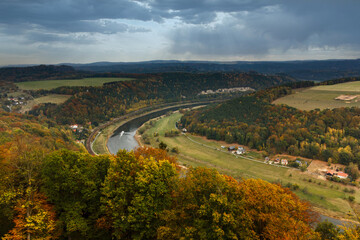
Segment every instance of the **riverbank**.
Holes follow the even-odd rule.
[[[180,104],[179,102],[172,104],[164,104],[156,106],[153,106],[138,110],[127,114],[103,124],[93,130],[93,131],[89,137],[86,142],[86,148],[90,154],[94,155],[97,154],[110,154],[107,144],[110,138],[117,129],[128,122],[133,120],[156,112],[163,111],[168,109],[177,108],[185,108],[191,106],[201,105],[205,105],[223,101],[224,100],[209,100],[205,101],[182,102]],[[95,136],[97,136],[96,140],[94,142]],[[101,134],[97,135],[101,130]]]

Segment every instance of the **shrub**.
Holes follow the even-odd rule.
[[[349,196],[348,199],[351,203],[352,202],[355,200],[355,197],[353,196]]]
[[[304,172],[307,170],[306,166],[301,166],[300,169],[303,173]]]
[[[175,147],[171,149],[171,152],[178,154],[179,152],[179,151],[178,147]]]

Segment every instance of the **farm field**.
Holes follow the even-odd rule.
[[[27,102],[27,105],[24,105],[21,110],[22,113],[26,113],[25,112],[30,110],[35,106],[42,103],[49,103],[60,104],[64,102],[70,98],[72,96],[70,95],[51,94],[49,95],[36,98]]]
[[[15,83],[20,89],[25,90],[37,90],[41,89],[48,90],[63,86],[102,86],[104,83],[120,81],[127,81],[134,80],[134,78],[86,78],[82,79],[73,79],[55,80],[37,81],[21,82]]]
[[[229,175],[239,180],[243,178],[258,178],[273,182],[281,183],[283,186],[298,185],[298,189],[293,191],[301,198],[310,202],[318,212],[328,216],[344,218],[355,220],[357,209],[360,197],[360,192],[356,189],[354,194],[344,192],[345,188],[351,189],[351,187],[320,179],[315,175],[304,173],[296,169],[279,167],[280,166],[264,164],[261,154],[254,152],[248,152],[245,158],[234,155],[221,148],[221,143],[188,134],[175,137],[165,137],[163,133],[175,128],[175,122],[181,118],[181,113],[175,113],[167,117],[163,117],[155,122],[152,127],[145,131],[142,135],[147,135],[150,140],[150,145],[157,147],[161,141],[165,142],[170,150],[175,147],[179,148],[178,160],[183,165],[196,167],[201,166],[215,168],[220,172],[224,174]],[[356,204],[351,204],[345,199],[350,195],[355,196]],[[158,137],[154,137],[154,134],[158,134]]]
[[[352,82],[331,85],[317,86],[305,89],[296,90],[295,93],[278,99],[273,102],[275,104],[284,104],[303,110],[312,110],[318,108],[320,109],[346,107],[360,107],[360,96],[354,100],[350,101],[335,100],[335,98],[341,95],[360,95],[360,81]]]

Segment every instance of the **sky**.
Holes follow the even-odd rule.
[[[0,0],[0,65],[25,64],[85,63],[102,61],[123,62],[158,60],[192,60],[237,61],[328,59],[351,59],[360,57],[360,0],[135,0]]]

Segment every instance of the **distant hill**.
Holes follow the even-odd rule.
[[[86,71],[101,72],[135,73],[149,73],[172,72],[243,72],[254,71],[265,74],[285,74],[300,80],[310,80],[321,81],[344,77],[356,76],[360,76],[360,59],[353,60],[322,60],[300,61],[261,61],[257,62],[243,61],[228,62],[206,61],[178,61],[174,60],[166,61],[129,62],[102,62],[86,64],[68,64],[78,70]]]
[[[244,61],[223,62],[219,61],[192,61],[162,60],[139,62],[99,62],[84,64],[65,63],[58,65],[45,65],[21,67],[6,67],[0,68],[0,81],[9,81],[14,82],[53,79],[65,79],[89,77],[128,77],[123,75],[139,74],[172,73],[177,72],[190,73],[238,72],[257,72],[262,74],[281,75],[286,75],[294,78],[298,80],[307,80],[322,81],[346,77],[360,76],[360,58],[353,60],[322,60],[300,61],[260,61],[256,62]]]
[[[77,78],[82,75],[71,66],[59,65],[60,66],[50,65],[37,65],[39,66],[21,67],[8,67],[0,68],[0,81],[16,82],[29,81],[35,81],[49,79],[53,79],[61,77],[72,78],[70,77]]]

